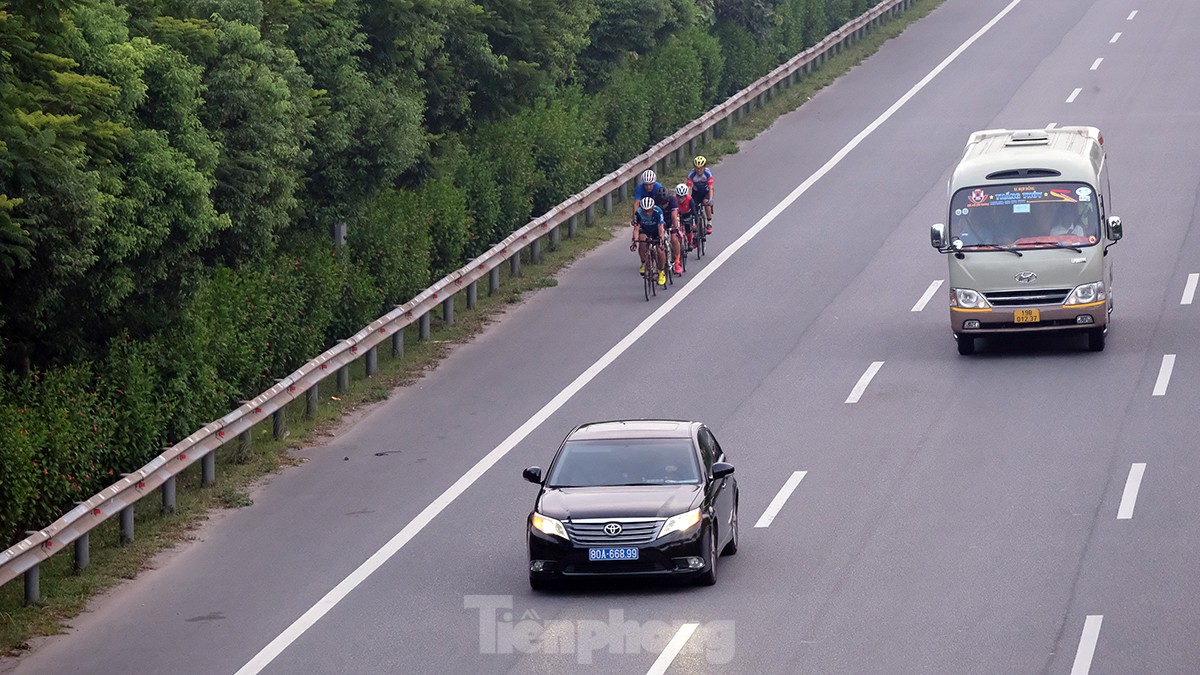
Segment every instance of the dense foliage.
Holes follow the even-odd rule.
[[[867,0],[46,0],[0,0],[0,485],[0,542],[40,524],[232,406],[487,248],[515,229],[868,7]],[[347,246],[334,248],[328,231],[338,221],[348,225]]]

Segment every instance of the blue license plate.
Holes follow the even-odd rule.
[[[639,556],[639,549],[636,547],[625,547],[621,548],[588,548],[589,561],[622,561],[637,560]]]

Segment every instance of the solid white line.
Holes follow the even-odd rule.
[[[1146,463],[1132,463],[1130,471],[1124,489],[1117,516],[1118,519],[1131,519],[1133,514],[1142,479],[1145,471]]]
[[[1090,68],[1090,70],[1094,71],[1098,69],[1104,59],[1105,58],[1101,57],[1095,60]]]
[[[871,364],[860,378],[848,397],[844,403],[857,403],[867,387],[884,363],[883,361],[876,361]]]
[[[648,671],[646,675],[663,675],[698,627],[699,623],[687,623],[682,625]]]
[[[1046,127],[1046,129],[1053,129],[1056,127],[1057,123],[1055,122],[1050,122]]]
[[[1134,10],[1127,16],[1127,21],[1132,21],[1136,16],[1138,14],[1138,10]]]
[[[1102,615],[1087,615],[1076,655],[1071,671],[1071,675],[1088,675],[1098,639],[1103,617]]]
[[[1153,391],[1153,396],[1162,396],[1166,393],[1172,373],[1175,362],[1176,354],[1164,354],[1157,379]]]
[[[522,440],[614,361],[753,238],[805,193],[963,53],[1023,1],[1012,0],[1009,4],[957,48],[870,124],[853,138],[820,168],[706,265],[692,280],[674,293],[655,311],[631,332],[449,487],[399,532],[237,671],[236,675],[256,675],[352,591],[402,548],[434,518]]]
[[[1200,281],[1200,274],[1194,273],[1189,274],[1181,300],[1181,305],[1188,305],[1192,304],[1196,290],[1198,281]]]
[[[1112,38],[1110,40],[1110,44],[1115,43],[1119,40],[1122,35],[1122,33],[1120,32],[1116,32]]]
[[[1066,100],[1066,103],[1073,103],[1082,90],[1081,88],[1075,88]]]
[[[930,285],[911,310],[913,312],[921,312],[927,304],[932,298],[944,281],[939,279],[932,282]]]
[[[764,528],[769,527],[784,505],[801,481],[806,475],[808,471],[795,471],[787,480],[773,499],[769,504],[766,510],[754,525],[755,528]]]

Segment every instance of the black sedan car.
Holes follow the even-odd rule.
[[[695,580],[701,586],[716,583],[718,556],[738,551],[738,489],[733,469],[709,428],[696,421],[630,420],[592,423],[577,427],[566,437],[545,473],[537,466],[524,470],[524,478],[541,486],[527,524],[530,584],[535,589],[548,588],[566,579],[591,576],[654,575]]]

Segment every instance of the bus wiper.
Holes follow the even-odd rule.
[[[1009,252],[1014,254],[1019,257],[1023,257],[1023,254],[1014,247],[1004,246],[996,244],[980,243],[982,244],[969,244],[963,247],[963,249],[981,247]]]

